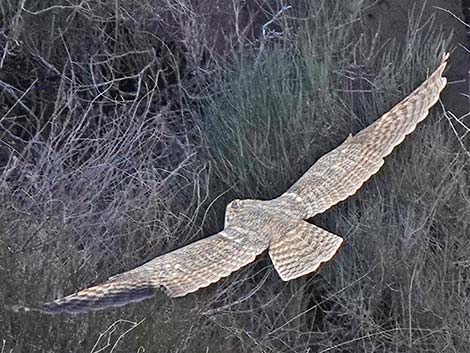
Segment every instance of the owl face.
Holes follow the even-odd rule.
[[[226,208],[225,217],[225,225],[226,227],[229,223],[242,216],[246,216],[252,211],[260,204],[260,200],[256,200],[244,199],[246,200],[235,199],[228,204]]]

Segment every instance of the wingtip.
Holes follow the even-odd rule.
[[[16,313],[31,312],[35,312],[40,311],[39,309],[31,307],[28,307],[20,304],[17,304],[13,305],[7,305],[5,306],[7,309]]]
[[[44,314],[54,314],[58,311],[48,309],[48,305],[52,303],[45,303],[47,304],[43,304],[39,307],[32,307],[26,306],[19,304],[11,305],[7,305],[5,306],[7,309],[16,313],[36,312]]]
[[[448,63],[448,60],[450,56],[450,54],[451,53],[447,52],[445,53],[444,53],[442,58],[441,63],[437,71],[441,74],[439,75],[442,76],[442,74],[446,67]]]

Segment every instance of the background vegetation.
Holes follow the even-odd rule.
[[[172,300],[164,296],[110,311],[74,316],[10,312],[6,306],[18,303],[38,304],[72,292],[221,229],[226,202],[234,198],[273,198],[283,191],[319,157],[368,124],[417,86],[436,66],[443,52],[450,50],[451,30],[440,28],[417,7],[410,10],[406,41],[379,41],[379,33],[364,22],[371,1],[295,1],[290,9],[277,1],[242,2],[234,1],[145,0],[97,1],[45,1],[5,0],[0,3],[0,256],[0,352],[464,352],[469,344],[470,212],[468,116],[455,116],[442,105],[388,159],[383,169],[358,194],[312,221],[347,240],[339,254],[316,274],[286,283],[280,281],[266,255],[222,282],[180,299]]]

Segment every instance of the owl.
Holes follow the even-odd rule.
[[[318,269],[320,265],[333,257],[343,242],[342,238],[306,221],[352,195],[384,165],[384,158],[413,131],[419,122],[426,118],[429,110],[437,101],[447,81],[443,75],[449,55],[446,54],[436,71],[414,91],[373,123],[354,136],[350,135],[342,144],[323,156],[283,194],[273,200],[234,200],[226,206],[224,229],[218,233],[158,257],[132,270],[113,276],[103,283],[35,308],[19,307],[15,309],[26,311],[40,311],[46,313],[78,313],[120,306],[152,297],[159,288],[172,297],[180,297],[216,282],[253,261],[258,255],[267,250],[275,269],[282,280],[288,281],[310,273]]]

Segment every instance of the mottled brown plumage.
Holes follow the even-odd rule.
[[[170,297],[180,297],[213,283],[253,261],[257,255],[268,249],[275,268],[283,280],[290,280],[316,270],[322,263],[331,259],[342,243],[342,238],[309,223],[304,220],[324,211],[355,193],[384,163],[384,159],[428,114],[429,109],[437,102],[440,93],[446,85],[446,78],[442,76],[448,57],[447,53],[437,70],[418,88],[375,122],[354,136],[350,136],[338,147],[322,157],[290,188],[278,198],[266,201],[254,200],[236,200],[227,205],[225,227],[221,232],[156,258],[137,268],[110,278],[107,282],[46,304],[36,309],[24,308],[22,310],[37,310],[49,313],[65,312],[76,313],[122,305],[151,297],[156,289],[163,289]]]

